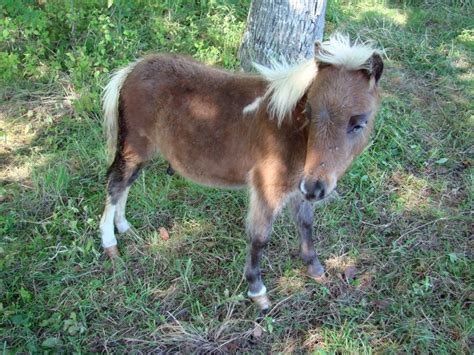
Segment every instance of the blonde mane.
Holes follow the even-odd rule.
[[[269,104],[268,111],[271,117],[276,117],[279,124],[293,111],[297,103],[304,95],[313,81],[317,74],[317,68],[316,61],[329,64],[343,67],[349,70],[355,70],[367,68],[369,58],[378,51],[372,47],[371,43],[364,43],[357,40],[351,44],[349,36],[340,33],[336,33],[331,36],[329,40],[322,43],[318,53],[316,53],[314,59],[306,60],[296,65],[291,65],[286,62],[280,63],[271,60],[271,66],[269,67],[254,63],[256,69],[269,83],[265,97],[270,99]]]

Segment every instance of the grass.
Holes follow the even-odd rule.
[[[471,303],[473,296],[472,237],[473,185],[472,151],[474,35],[469,1],[442,2],[330,2],[327,15],[326,34],[337,28],[375,41],[386,50],[386,70],[382,79],[383,103],[370,146],[340,182],[340,199],[316,209],[315,233],[319,252],[328,270],[329,283],[323,287],[304,277],[302,264],[295,255],[298,247],[295,228],[286,214],[278,220],[263,264],[266,282],[275,305],[268,316],[257,320],[257,311],[245,297],[246,287],[242,272],[246,254],[244,224],[247,203],[246,192],[208,189],[165,174],[167,164],[159,160],[146,171],[132,188],[127,215],[137,231],[120,237],[123,260],[114,266],[102,254],[97,230],[104,199],[105,150],[102,133],[99,94],[111,70],[151,50],[187,53],[200,60],[231,69],[238,68],[237,51],[250,1],[135,1],[89,2],[7,1],[0,4],[0,102],[0,320],[0,344],[4,352],[77,351],[90,352],[157,351],[208,352],[421,353],[469,353],[472,348],[473,322]],[[169,230],[170,240],[160,238],[159,227]]]

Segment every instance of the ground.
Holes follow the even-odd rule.
[[[247,299],[243,270],[246,252],[244,225],[247,203],[246,192],[205,188],[165,174],[167,164],[159,159],[143,173],[131,190],[128,216],[136,230],[119,238],[123,258],[113,265],[102,253],[97,225],[103,207],[106,160],[99,96],[111,70],[153,50],[186,53],[209,64],[238,69],[237,51],[249,6],[249,0],[217,1],[116,1],[63,2],[39,1],[5,1],[0,6],[0,240],[0,345],[5,352],[74,351],[92,352],[153,351],[213,352],[418,353],[469,353],[472,348],[472,311],[473,287],[472,244],[473,180],[472,155],[474,34],[471,1],[413,1],[361,2],[331,1],[328,8],[326,35],[337,29],[371,40],[384,49],[386,70],[382,79],[383,101],[370,145],[339,184],[339,199],[316,208],[315,239],[320,256],[328,271],[328,283],[322,286],[305,277],[303,265],[296,255],[298,248],[296,229],[286,214],[278,220],[263,265],[266,283],[275,306],[264,319]]]

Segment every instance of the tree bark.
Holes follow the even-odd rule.
[[[314,53],[314,41],[322,39],[323,35],[326,0],[252,0],[246,30],[244,34],[239,53],[242,68],[247,72],[253,69],[252,62],[268,65],[272,59],[280,61],[285,60],[290,63],[294,63],[303,59],[312,57]]]

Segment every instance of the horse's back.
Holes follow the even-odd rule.
[[[177,55],[159,54],[145,57],[128,76],[122,88],[120,104],[124,129],[127,131],[128,143],[137,147],[144,159],[149,160],[157,150],[166,158],[179,173],[202,184],[232,186],[244,184],[247,173],[251,165],[250,149],[248,139],[253,119],[243,115],[243,108],[264,94],[265,84],[263,80],[255,76],[241,75],[206,66],[191,59]]]

